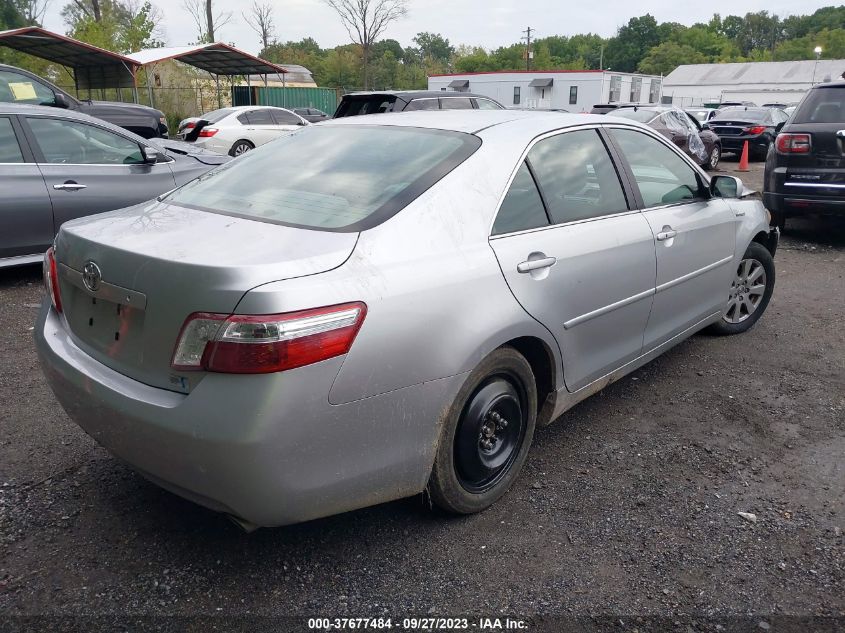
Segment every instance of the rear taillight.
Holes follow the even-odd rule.
[[[757,135],[761,134],[766,131],[766,126],[754,126],[752,127],[748,127],[743,130],[746,134],[753,135]]]
[[[194,313],[187,318],[180,334],[171,364],[174,369],[181,371],[200,370],[225,373],[271,373],[297,368],[341,355],[349,351],[365,317],[366,307],[365,303],[355,302],[322,308],[272,315],[229,315],[206,313]]]
[[[43,277],[46,290],[50,297],[53,308],[59,313],[63,312],[59,288],[56,262],[53,247],[50,247],[45,254],[43,262]]]
[[[778,153],[785,154],[806,154],[811,152],[811,136],[807,134],[780,133],[776,138],[776,149]]]
[[[196,123],[194,122],[190,122],[186,124],[183,129],[193,129],[196,125]]]
[[[203,127],[198,134],[198,137],[203,138],[209,138],[214,136],[219,130],[216,128]]]

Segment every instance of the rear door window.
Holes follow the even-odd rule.
[[[294,113],[283,110],[272,110],[271,112],[276,124],[281,125],[298,125],[301,121]]]
[[[604,216],[629,210],[619,177],[606,148],[596,129],[592,129],[564,133],[539,141],[529,152],[528,159],[536,177],[553,223],[570,222]]]
[[[247,116],[248,120],[251,125],[274,125],[275,123],[270,110],[266,109],[261,109],[257,110],[248,111]]]
[[[456,109],[473,109],[472,101],[468,98],[461,98],[449,97],[449,98],[440,98],[440,107],[445,110],[447,109],[451,110]]]
[[[436,98],[425,98],[421,99],[414,99],[405,107],[404,111],[434,110],[440,109],[439,100]]]
[[[0,120],[0,164],[19,163],[25,162],[16,136],[13,127],[9,118],[3,117]]]
[[[478,109],[483,110],[497,110],[504,109],[500,105],[489,99],[478,98],[476,101]]]
[[[497,235],[541,227],[549,224],[543,202],[533,177],[526,163],[523,162],[516,174],[499,210],[493,227],[492,234]]]

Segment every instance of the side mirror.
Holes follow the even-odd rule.
[[[701,129],[704,130],[710,130],[711,128],[710,124],[707,122],[701,124]]]
[[[161,156],[160,152],[148,146],[142,146],[142,150],[143,162],[146,164],[156,164]]]
[[[67,99],[64,94],[60,93],[55,93],[54,106],[65,109],[70,109],[70,103]]]
[[[781,133],[780,132],[785,125],[786,122],[781,122],[779,123],[778,123],[775,129],[776,134],[777,133]]]
[[[310,123],[308,121],[304,120],[300,120],[298,124],[300,126],[306,126]]]
[[[744,184],[739,178],[725,175],[717,175],[712,178],[710,182],[710,189],[712,196],[720,198],[742,198],[744,194],[745,190]]]

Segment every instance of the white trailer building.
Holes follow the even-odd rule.
[[[663,84],[663,102],[685,107],[706,104],[715,104],[727,101],[749,101],[761,106],[765,103],[790,103],[799,101],[810,87],[817,83],[841,79],[845,68],[845,60],[822,60],[681,65],[665,77]]]
[[[622,102],[659,103],[661,92],[661,78],[656,76],[596,70],[574,71],[559,70],[553,71],[532,71],[484,72],[455,74],[433,75],[428,78],[428,90],[471,92],[490,97],[510,108],[549,109],[562,109],[572,112],[589,112],[594,104]]]

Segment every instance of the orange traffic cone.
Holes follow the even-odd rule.
[[[749,147],[747,139],[744,143],[742,152],[738,168],[738,171],[743,172],[749,171]]]

